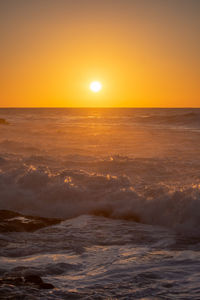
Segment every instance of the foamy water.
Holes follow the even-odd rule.
[[[0,271],[2,279],[0,286],[0,294],[6,298],[11,295],[25,299],[200,299],[199,281],[200,269],[200,128],[200,109],[0,109],[0,139],[0,213],[1,217],[0,234]],[[54,285],[54,289],[43,289],[23,279],[30,275],[40,276],[44,281]],[[22,283],[16,283],[16,278],[23,278]]]

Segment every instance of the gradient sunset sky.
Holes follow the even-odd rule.
[[[200,107],[200,0],[194,0],[32,0],[0,0],[0,9],[1,63],[0,74],[0,107],[7,107],[86,107],[91,106],[116,107]],[[103,89],[98,93],[92,93],[89,88],[89,83],[96,80],[101,81]]]

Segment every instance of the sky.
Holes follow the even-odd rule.
[[[195,0],[0,0],[0,107],[200,107],[200,0]],[[98,93],[93,93],[89,88],[91,81],[100,81],[103,89]]]

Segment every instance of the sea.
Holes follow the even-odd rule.
[[[0,299],[91,299],[140,299],[144,300],[161,299],[200,300],[200,109],[190,108],[172,109],[146,108],[0,108]]]

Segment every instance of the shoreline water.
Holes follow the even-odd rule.
[[[0,126],[0,261],[0,295],[3,300],[10,297],[24,299],[195,299],[199,299],[200,245],[200,130],[200,109],[167,110],[161,109],[83,109],[0,109],[0,117],[8,121],[10,126]]]

